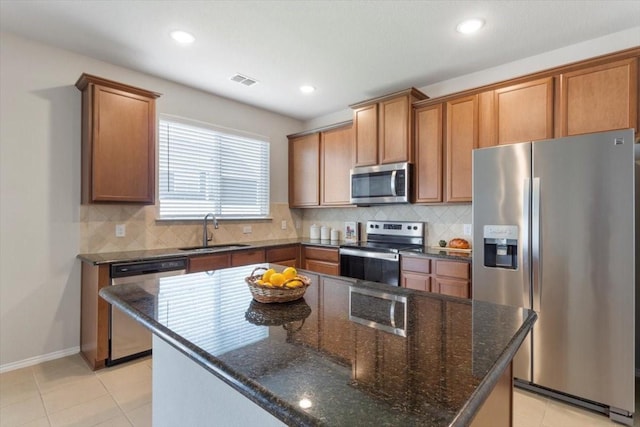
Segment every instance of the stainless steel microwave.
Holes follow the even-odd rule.
[[[408,203],[410,194],[410,184],[411,164],[404,162],[399,163],[362,167],[357,167],[350,170],[350,200],[352,204],[363,205],[367,205],[397,203]]]

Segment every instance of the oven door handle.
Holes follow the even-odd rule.
[[[340,255],[344,255],[357,257],[372,258],[393,261],[399,261],[399,255],[394,253],[376,252],[372,251],[368,251],[357,249],[344,248],[340,248],[339,251]]]

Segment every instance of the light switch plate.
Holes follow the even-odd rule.
[[[126,233],[126,225],[124,224],[117,224],[115,227],[115,236],[118,237],[125,237]]]
[[[252,227],[250,226],[244,226],[243,228],[243,232],[244,234],[248,234],[252,233]]]
[[[472,235],[472,224],[464,224],[464,235],[468,236]]]
[[[286,230],[287,228],[287,222],[286,220],[282,220],[281,223],[281,228],[282,230]]]

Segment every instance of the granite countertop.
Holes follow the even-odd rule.
[[[303,238],[296,238],[292,239],[286,239],[263,241],[237,242],[240,246],[228,249],[211,250],[206,252],[194,250],[175,248],[152,249],[144,250],[125,251],[98,253],[89,253],[79,254],[77,257],[84,261],[95,265],[122,262],[132,262],[166,258],[182,257],[215,253],[246,250],[282,246],[293,244],[298,244],[338,248],[342,242],[338,241],[322,240],[314,240]],[[227,243],[233,245],[236,243]]]
[[[402,425],[455,426],[468,425],[515,354],[536,319],[536,314],[529,310],[443,296],[368,282],[301,271],[313,281],[302,300],[281,304],[261,304],[254,301],[244,280],[256,266],[252,265],[218,270],[211,275],[199,273],[161,278],[157,280],[106,287],[99,292],[102,297],[124,311],[199,364],[288,425]],[[349,318],[350,313],[365,318],[389,319],[389,307],[383,304],[390,296],[401,301],[395,308],[395,328],[367,326]],[[307,410],[298,404],[303,397],[313,403]]]
[[[338,248],[346,242],[341,241],[321,240],[302,238],[296,238],[292,239],[285,239],[264,241],[246,242],[238,242],[239,246],[234,248],[214,250],[207,252],[192,250],[186,250],[178,248],[171,248],[125,251],[98,253],[87,253],[76,255],[82,261],[96,265],[123,262],[133,262],[167,258],[183,257],[233,251],[238,251],[281,246],[293,244],[300,244],[310,246],[320,246],[330,248]],[[442,258],[460,260],[471,262],[471,253],[440,250],[425,246],[421,252],[411,251],[401,251],[400,253],[406,255]],[[234,243],[229,243],[229,245],[234,245]]]
[[[439,258],[460,261],[472,262],[472,254],[469,250],[468,252],[457,251],[453,249],[441,249],[429,246],[425,246],[421,251],[400,251],[400,255],[404,255],[422,257]]]

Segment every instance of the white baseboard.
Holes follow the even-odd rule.
[[[35,365],[44,362],[76,354],[80,352],[80,346],[74,347],[51,353],[43,355],[33,357],[19,361],[5,364],[0,366],[0,374],[18,369]]]

